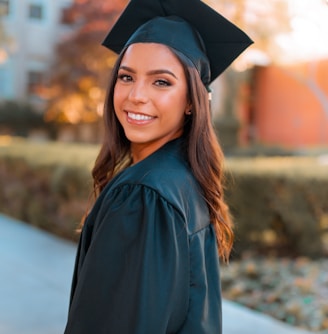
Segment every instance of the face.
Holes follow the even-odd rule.
[[[121,62],[118,73],[118,78],[115,85],[113,101],[116,115],[124,130],[126,136],[131,143],[131,151],[134,163],[141,160],[169,141],[182,136],[184,121],[191,108],[188,98],[188,92],[186,77],[182,65],[169,48],[162,44],[150,43],[137,43],[129,46]]]

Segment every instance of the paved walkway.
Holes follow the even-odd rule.
[[[70,284],[75,254],[76,245],[39,230],[23,223],[0,214],[0,334],[59,334],[63,333],[67,314]],[[223,301],[224,334],[305,334],[310,333],[286,325],[271,318],[255,312],[228,301]]]

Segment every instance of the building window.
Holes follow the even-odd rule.
[[[7,16],[9,13],[9,0],[0,0],[0,16]]]
[[[36,19],[42,19],[43,17],[43,10],[42,5],[32,4],[30,4],[29,7],[29,18]]]
[[[42,72],[38,71],[30,71],[28,72],[27,83],[27,93],[30,95],[39,95],[40,93],[41,88],[44,81],[44,76]]]

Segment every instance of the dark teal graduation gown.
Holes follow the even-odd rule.
[[[221,334],[221,297],[218,254],[215,233],[209,221],[208,209],[198,185],[186,161],[178,139],[170,142],[145,159],[121,172],[105,187],[95,204],[85,223],[79,243],[73,279],[69,314],[65,334],[164,334],[168,333],[189,334]]]

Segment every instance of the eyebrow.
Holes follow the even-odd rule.
[[[172,72],[166,69],[157,69],[155,70],[151,70],[147,72],[147,75],[151,75],[166,74],[170,75],[176,79],[178,79],[176,75]],[[121,65],[119,68],[119,70],[125,70],[127,71],[135,74],[136,72],[136,71],[129,67],[124,65]]]

